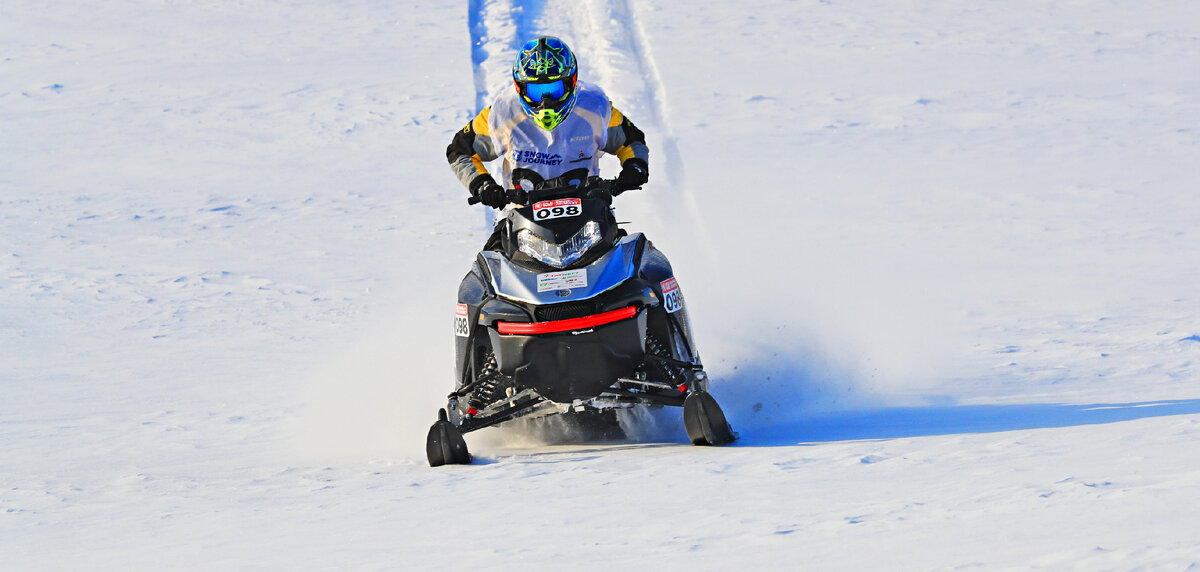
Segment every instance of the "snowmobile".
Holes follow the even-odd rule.
[[[578,174],[542,181],[533,173],[513,178],[521,183],[506,192],[511,205],[459,287],[454,323],[456,347],[456,386],[428,434],[426,451],[430,466],[471,463],[463,434],[520,418],[615,414],[615,408],[682,406],[685,431],[693,445],[722,445],[737,439],[717,402],[708,391],[709,382],[696,350],[685,302],[668,260],[644,235],[619,229],[611,207],[616,181]]]

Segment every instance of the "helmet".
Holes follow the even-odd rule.
[[[576,100],[577,63],[574,55],[566,44],[557,38],[547,36],[530,40],[520,48],[513,66],[513,79],[522,107],[543,129],[552,130],[570,114]]]

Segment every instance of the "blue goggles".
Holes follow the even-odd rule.
[[[561,79],[548,83],[525,83],[523,87],[525,99],[533,103],[539,103],[548,96],[553,101],[557,102],[564,98],[566,94],[566,87]]]

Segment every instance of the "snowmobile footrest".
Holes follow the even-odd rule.
[[[640,402],[656,405],[673,406],[683,406],[686,398],[682,395],[677,396],[653,394],[654,393],[636,393],[621,389],[611,388],[604,391],[604,394],[630,398]]]

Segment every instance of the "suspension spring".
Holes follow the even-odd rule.
[[[487,360],[479,376],[488,378],[481,382],[474,392],[468,403],[470,407],[481,410],[498,399],[500,390],[504,381],[502,376],[495,376],[491,375],[497,370],[497,363],[494,353],[489,352]]]
[[[657,366],[665,377],[662,381],[675,385],[682,383],[685,377],[683,368],[678,367],[662,361],[655,360]],[[671,353],[654,335],[647,335],[646,340],[647,349],[651,355],[667,358],[673,357]]]

